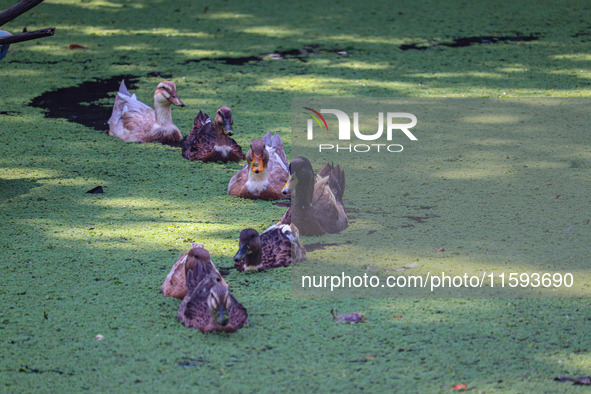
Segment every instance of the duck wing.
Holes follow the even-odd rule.
[[[246,183],[248,180],[248,169],[249,165],[247,164],[235,174],[234,174],[229,183],[227,191],[228,195],[244,198],[244,194],[246,193],[250,194],[246,187]]]
[[[262,261],[262,270],[272,268],[285,267],[291,264],[291,230],[289,225],[273,225],[263,232],[260,236],[263,254]]]
[[[155,114],[153,110],[137,100],[136,99],[134,104],[142,104],[142,106],[138,105],[133,108],[125,106],[120,120],[125,130],[129,131],[129,136],[127,141],[135,141],[142,142],[146,141],[145,136],[148,134],[155,122]]]
[[[164,297],[173,297],[181,300],[187,295],[187,290],[185,272],[185,264],[188,256],[188,252],[181,255],[170,271],[161,287]]]
[[[111,129],[116,125],[120,118],[124,107],[126,102],[123,97],[132,97],[132,96],[127,89],[125,85],[124,80],[122,80],[119,89],[118,93],[116,94],[115,101],[112,112],[111,116],[108,121]]]
[[[267,132],[262,139],[265,143],[265,146],[269,154],[269,162],[268,166],[271,170],[274,167],[278,167],[275,171],[280,172],[278,171],[284,172],[288,175],[288,162],[283,148],[283,144],[281,138],[278,133],[271,134],[271,132]],[[288,180],[286,178],[285,182]]]
[[[180,305],[177,319],[183,323],[186,327],[197,328],[204,332],[212,331],[211,315],[207,301],[213,282],[209,281],[202,281],[199,285],[187,294]],[[189,271],[187,274],[187,281],[194,283],[193,272]]]
[[[198,160],[204,161],[211,152],[215,150],[215,129],[212,121],[209,116],[201,111],[199,112],[194,120],[194,124],[190,134],[187,138],[184,145],[182,153],[184,157],[191,161]]]
[[[318,173],[316,179],[317,182],[323,178],[328,176],[328,184],[336,198],[340,201],[342,201],[345,189],[345,173],[338,164],[335,166],[332,164],[326,163],[321,169]]]
[[[245,324],[249,324],[247,310],[238,302],[234,296],[230,293],[228,296],[228,301],[229,305],[227,309],[228,309],[228,314],[229,320],[228,324],[224,328],[224,332],[234,332],[241,328]]]
[[[228,138],[228,142],[231,149],[227,156],[222,160],[220,160],[225,162],[229,161],[233,161],[235,162],[240,161],[245,159],[245,156],[242,150],[242,149],[234,139],[230,138]]]
[[[348,224],[348,220],[342,200],[342,194],[338,198],[330,184],[330,175],[319,179],[314,186],[314,193],[312,205],[314,213],[319,223],[327,233],[337,233],[345,229]]]

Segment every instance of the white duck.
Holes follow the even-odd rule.
[[[112,114],[108,122],[110,129],[108,134],[129,142],[176,142],[182,140],[182,135],[177,127],[173,123],[171,115],[171,104],[184,107],[184,103],[179,100],[174,82],[164,81],[160,82],[154,94],[154,109],[137,100],[136,95],[130,94],[125,85],[124,81],[122,81],[115,100]]]

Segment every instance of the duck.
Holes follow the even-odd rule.
[[[109,126],[109,135],[130,142],[151,142],[172,143],[180,141],[183,137],[177,126],[172,122],[171,109],[172,105],[184,107],[184,103],[178,98],[175,83],[170,81],[163,81],[158,84],[154,94],[154,110],[138,100],[135,94],[130,94],[126,87],[124,80],[122,80],[115,101],[111,117],[108,122]]]
[[[10,44],[2,44],[4,45],[0,45],[0,60],[2,60],[6,55],[10,46]],[[9,32],[4,30],[0,30],[0,37],[6,37],[11,36],[11,32],[10,34]]]
[[[278,200],[286,197],[282,193],[283,185],[286,183],[289,175],[288,170],[288,164],[280,136],[276,133],[273,135],[269,132],[264,135],[262,139],[253,140],[246,155],[247,164],[232,177],[228,185],[227,193],[237,197],[250,199],[273,200]]]
[[[345,187],[345,174],[339,165],[327,164],[321,169],[315,178],[310,161],[304,157],[296,157],[289,163],[289,178],[282,191],[285,194],[291,193],[292,199],[290,210],[291,221],[296,225],[302,235],[316,236],[328,233],[338,233],[348,227],[348,218],[344,208],[343,199]]]
[[[231,136],[233,131],[233,120],[231,108],[223,106],[218,109],[214,118],[213,123],[210,117],[201,111],[196,116],[193,127],[189,136],[186,140],[182,151],[183,157],[192,161],[199,160],[205,162],[217,161],[222,162],[232,161],[236,162],[244,159],[245,157],[241,148]]]
[[[289,266],[293,262],[302,261],[306,259],[306,251],[299,238],[299,232],[296,226],[292,224],[282,224],[281,222],[270,227],[260,234],[254,229],[250,228],[244,229],[240,232],[239,245],[239,249],[234,257],[235,263],[235,268],[239,271],[245,271],[252,270],[261,271],[272,268],[285,267]]]
[[[247,310],[236,299],[231,293],[228,288],[211,277],[204,280],[199,280],[196,272],[192,270],[187,273],[187,280],[188,292],[179,306],[179,311],[176,318],[185,326],[191,328],[197,328],[203,333],[216,331],[230,333],[235,332],[245,324],[249,324]]]
[[[161,287],[164,297],[171,297],[183,300],[188,291],[187,282],[187,276],[188,272],[193,271],[196,278],[202,280],[206,278],[212,278],[224,286],[229,287],[211,260],[209,253],[202,244],[192,243],[192,248],[188,251],[180,256],[170,271]]]

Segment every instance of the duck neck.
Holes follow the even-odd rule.
[[[155,121],[157,124],[164,125],[173,124],[171,113],[171,105],[168,101],[164,102],[160,101],[155,97],[154,101]]]
[[[266,169],[258,173],[256,173],[250,170],[251,165],[249,163],[248,174],[248,179],[246,185],[247,189],[253,194],[257,196],[261,193],[268,187],[269,183],[266,174]]]
[[[245,259],[248,266],[257,266],[261,264],[262,262],[262,249],[259,248],[255,250],[250,251],[252,252],[248,254],[247,255]]]
[[[313,179],[311,183],[309,180],[302,180],[296,187],[292,192],[292,198],[297,206],[303,208],[308,207],[312,204],[314,189]]]
[[[229,146],[229,136],[225,133],[222,125],[215,124],[216,130],[216,144],[219,146]]]

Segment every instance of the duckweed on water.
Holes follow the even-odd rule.
[[[233,108],[236,141],[243,147],[269,130],[280,132],[290,156],[290,104],[293,97],[478,97],[533,96],[590,97],[591,71],[586,50],[590,34],[588,2],[433,2],[295,2],[278,5],[268,2],[122,2],[51,0],[2,27],[12,32],[57,26],[56,36],[14,45],[0,64],[1,115],[0,200],[2,285],[0,291],[0,391],[226,391],[445,391],[460,383],[479,391],[573,391],[574,387],[552,381],[555,376],[590,376],[590,302],[586,299],[304,299],[291,296],[291,268],[254,274],[231,272],[226,278],[236,298],[248,309],[251,325],[231,335],[204,335],[177,322],[178,299],[164,299],[158,290],[169,268],[193,241],[204,243],[219,266],[232,266],[240,230],[249,226],[261,231],[278,220],[286,209],[264,201],[241,200],[225,195],[227,182],[241,164],[205,164],[182,159],[179,147],[124,143],[68,115],[56,117],[33,101],[49,92],[125,75],[135,77],[137,98],[148,103],[159,80],[173,79],[187,107],[172,109],[174,122],[186,136],[199,109],[211,113],[223,104]],[[569,151],[566,136],[551,161],[541,153],[528,162],[514,155],[522,149],[544,153],[543,139],[497,135],[468,145],[452,134],[438,137],[442,148],[431,150],[421,177],[392,171],[391,184],[412,194],[417,203],[402,205],[390,232],[401,241],[389,264],[409,265],[418,253],[417,242],[433,241],[435,251],[446,241],[433,233],[434,223],[449,231],[459,228],[445,214],[454,210],[444,194],[463,193],[468,203],[476,204],[491,187],[520,184],[520,176],[537,172],[541,183],[530,191],[570,222],[541,223],[530,231],[532,212],[524,223],[515,218],[515,229],[493,227],[485,231],[517,233],[504,239],[508,253],[529,250],[544,242],[544,227],[561,246],[547,249],[555,261],[579,255],[581,273],[588,268],[588,256],[579,252],[591,243],[588,202],[581,191],[589,189],[591,153],[582,130]],[[309,253],[309,265],[330,252],[353,258],[360,251],[333,235],[303,242],[329,245]],[[493,219],[508,200],[512,209],[529,209],[520,199],[528,191],[520,187],[518,195],[501,188],[482,210]],[[503,37],[534,35],[538,40],[485,43],[455,48],[437,44],[468,37]],[[110,110],[118,80],[108,94],[73,103],[66,94],[63,108]],[[330,311],[336,306],[340,313],[363,312],[368,321],[357,325],[334,324]],[[357,222],[350,230],[378,238],[380,229]],[[449,252],[445,262],[469,264],[477,259]],[[487,165],[499,161],[490,151],[494,144],[505,158],[505,169]],[[499,251],[488,253],[486,239],[481,243],[482,261],[489,262]],[[430,49],[401,51],[400,46],[413,44]],[[531,258],[516,252],[512,259],[525,262]],[[104,194],[85,193],[101,184]],[[469,181],[494,177],[496,184]],[[439,202],[437,212],[421,208]],[[73,43],[90,49],[68,50]],[[227,59],[254,59],[240,64]],[[581,185],[563,190],[565,183]],[[408,228],[416,239],[406,238]],[[13,4],[2,1],[2,10]]]

